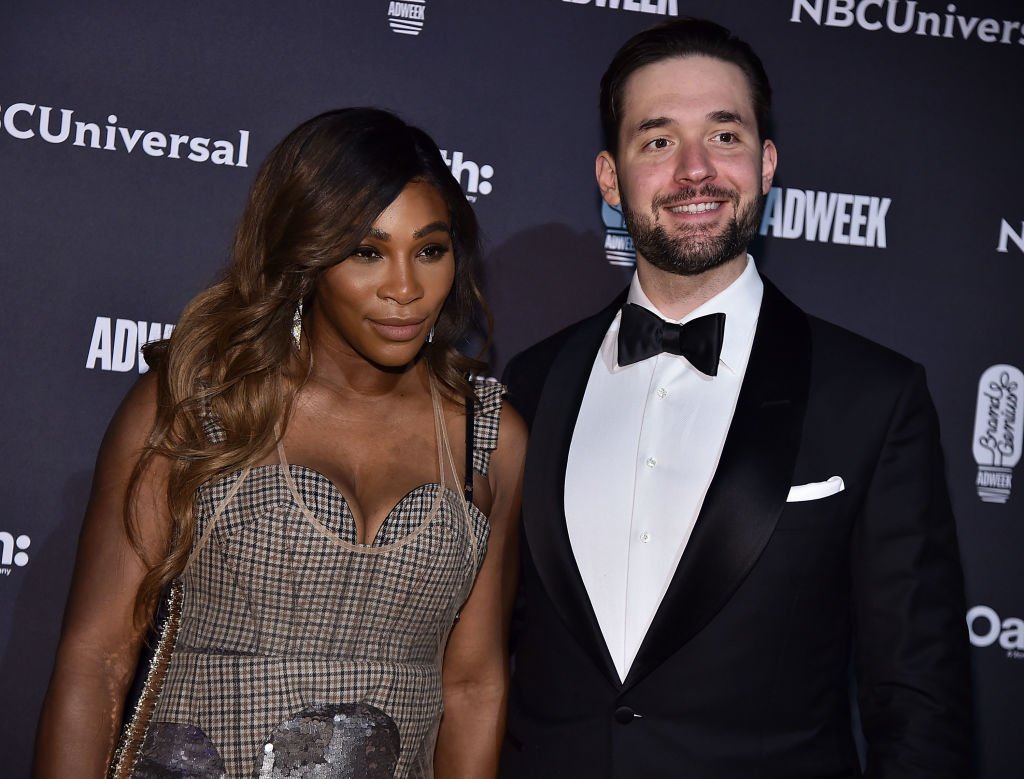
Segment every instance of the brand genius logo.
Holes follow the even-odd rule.
[[[404,2],[393,1],[388,3],[388,19],[391,30],[398,34],[417,36],[421,32],[425,24],[426,0],[408,0]]]
[[[1024,374],[1013,365],[999,364],[988,368],[980,377],[974,429],[973,454],[978,468],[976,487],[979,498],[985,503],[1006,503],[1011,494],[1013,470],[1021,458],[1021,440],[1024,435],[1024,418],[1019,407],[1021,389],[1024,384]]]
[[[23,567],[29,563],[29,556],[26,551],[31,545],[31,540],[29,536],[23,534],[15,537],[9,532],[0,530],[0,575],[9,576],[12,570],[12,566]]]

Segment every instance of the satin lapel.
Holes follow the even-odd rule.
[[[620,681],[594,613],[571,548],[564,510],[564,485],[569,448],[579,411],[595,358],[609,326],[623,300],[617,299],[611,306],[577,326],[558,353],[547,376],[531,427],[529,448],[525,468],[522,520],[531,558],[549,596],[564,622],[596,664],[617,687]]]
[[[810,334],[806,316],[765,279],[764,293],[751,355],[721,457],[687,547],[624,683],[626,689],[642,679],[698,632],[720,610],[753,567],[772,534],[785,503],[798,450],[808,392],[810,363]]]

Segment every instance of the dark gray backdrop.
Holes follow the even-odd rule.
[[[1017,710],[1024,688],[1024,596],[1016,581],[1023,534],[1020,491],[1011,485],[1022,440],[1018,401],[1024,356],[1019,310],[1024,272],[1024,163],[1021,151],[1024,9],[1013,0],[764,0],[518,0],[514,2],[339,0],[141,3],[8,0],[0,14],[0,262],[5,461],[0,526],[0,774],[27,777],[35,724],[51,666],[95,453],[110,414],[138,374],[134,340],[174,322],[186,301],[216,275],[259,160],[296,123],[327,108],[368,103],[396,110],[435,136],[475,203],[486,234],[485,286],[497,318],[494,371],[519,349],[602,305],[628,280],[630,269],[609,262],[604,243],[622,244],[613,218],[605,221],[592,176],[598,146],[597,81],[611,55],[624,38],[670,14],[709,16],[731,27],[760,51],[776,87],[777,194],[784,207],[754,250],[760,269],[803,307],[906,353],[926,366],[939,412],[965,565],[977,686],[981,778],[1016,776],[1024,759]],[[992,481],[1002,502],[982,502],[975,483],[990,451],[972,445],[992,420],[1006,454]],[[792,209],[809,200],[835,212],[825,241],[807,237],[807,215],[794,226]],[[228,141],[231,165],[187,159],[194,138]],[[855,219],[874,210],[873,236],[884,226],[885,246],[856,245],[868,226],[835,225],[835,213]],[[999,393],[978,381],[994,364]],[[172,134],[189,137],[171,159]],[[419,5],[418,26],[401,13]],[[236,164],[247,133],[246,167]]]

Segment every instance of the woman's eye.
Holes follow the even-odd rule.
[[[432,260],[437,260],[442,258],[447,255],[450,249],[447,245],[437,244],[432,244],[425,247],[421,250],[421,255],[427,259]]]
[[[378,258],[380,255],[373,247],[365,246],[360,246],[352,253],[352,257],[362,260],[370,260]]]

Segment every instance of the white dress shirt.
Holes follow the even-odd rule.
[[[682,356],[662,354],[625,367],[616,364],[620,314],[613,320],[593,365],[570,446],[564,493],[567,527],[573,553],[618,674],[625,679],[680,560],[718,464],[748,362],[764,286],[748,254],[746,269],[729,287],[677,322],[683,323],[707,314],[723,312],[726,318],[718,375],[710,378],[697,370]],[[666,318],[647,298],[634,274],[627,300]]]

